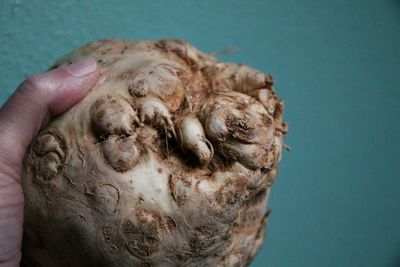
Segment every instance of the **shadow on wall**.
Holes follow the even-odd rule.
[[[393,4],[393,5],[397,10],[399,19],[400,17],[400,0],[392,0]]]
[[[394,267],[400,267],[400,251],[399,251],[394,260],[391,266]]]

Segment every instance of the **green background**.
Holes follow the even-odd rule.
[[[287,105],[285,117],[291,126],[287,142],[294,149],[285,153],[278,179],[273,188],[270,204],[272,211],[268,226],[268,240],[251,266],[400,266],[400,147],[399,143],[400,131],[400,0],[310,1],[138,1],[122,0],[118,1],[30,0],[0,0],[0,104],[2,104],[20,82],[29,74],[45,70],[57,57],[89,41],[102,38],[150,39],[169,38],[184,38],[204,51],[212,52],[238,47],[236,54],[221,56],[225,60],[244,63],[273,74],[278,92]]]

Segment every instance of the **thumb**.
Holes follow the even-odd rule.
[[[95,60],[89,58],[72,64],[67,66],[57,68],[42,74],[33,75],[23,82],[0,110],[0,152],[1,160],[5,160],[19,172],[22,161],[25,151],[31,140],[39,130],[51,117],[64,111],[82,99],[94,84],[98,77],[99,73]]]

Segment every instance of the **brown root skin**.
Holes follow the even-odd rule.
[[[24,226],[23,263],[27,266],[247,266],[263,244],[268,192],[276,176],[287,126],[282,120],[284,104],[276,97],[271,76],[244,65],[220,62],[181,40],[171,40],[132,42],[119,40],[100,40],[86,45],[70,53],[57,62],[55,66],[73,62],[86,57],[95,57],[101,69],[101,78],[84,100],[50,122],[36,137],[25,157],[23,183],[26,201]]]
[[[118,97],[114,97],[108,94],[107,96],[96,100],[92,106],[90,111],[91,115],[91,119],[93,124],[93,129],[100,135],[125,134],[130,135],[134,133],[133,128],[133,124],[136,116],[135,112],[128,102]]]
[[[110,136],[102,145],[103,153],[108,164],[112,166],[116,171],[120,172],[124,172],[133,168],[136,164],[139,158],[140,154],[139,150],[136,144],[136,139],[133,135],[126,138],[117,136]]]

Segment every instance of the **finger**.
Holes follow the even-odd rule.
[[[93,59],[87,59],[67,66],[61,67],[42,74],[33,75],[23,82],[0,110],[0,155],[8,161],[14,166],[20,166],[24,153],[32,138],[39,130],[51,117],[64,111],[82,99],[92,87],[97,79],[99,74],[96,63]]]

